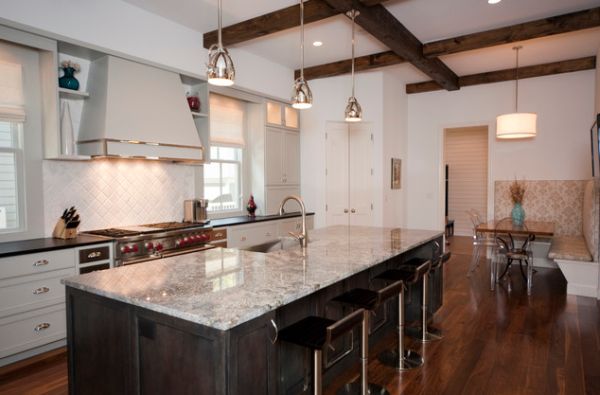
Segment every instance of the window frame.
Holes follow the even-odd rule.
[[[0,229],[0,235],[7,235],[21,233],[27,231],[27,226],[26,209],[27,202],[25,194],[25,171],[24,167],[25,157],[25,150],[23,136],[23,132],[24,126],[22,122],[17,122],[5,120],[0,120],[0,122],[4,122],[9,124],[11,129],[12,147],[4,147],[0,146],[0,153],[10,153],[14,155],[15,161],[15,190],[17,208],[16,212],[17,220],[17,226],[13,228]]]
[[[228,210],[216,210],[214,211],[208,210],[207,214],[210,219],[224,218],[232,216],[241,215],[244,213],[244,193],[245,189],[244,187],[246,154],[245,147],[231,144],[211,144],[210,149],[215,148],[230,148],[239,149],[240,151],[241,158],[237,160],[220,159],[214,158],[211,151],[211,159],[210,164],[218,163],[220,166],[220,174],[219,176],[221,183],[220,182],[221,189],[223,184],[222,179],[222,164],[233,164],[238,166],[237,179],[239,190],[239,208]],[[203,190],[204,192],[207,185],[206,178],[203,170]],[[204,194],[206,196],[205,191]]]

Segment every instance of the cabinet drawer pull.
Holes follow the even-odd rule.
[[[49,261],[45,259],[41,259],[43,260],[39,260],[33,263],[34,268],[35,267],[48,265],[49,263]]]
[[[241,241],[246,241],[246,237],[244,236],[242,236],[241,239]]]
[[[223,233],[219,232],[218,233],[214,233],[214,237],[216,238],[220,238],[223,237]]]
[[[44,322],[46,323],[41,323],[35,326],[34,330],[35,332],[39,332],[47,329],[51,326],[50,323],[48,323]]]
[[[44,286],[45,287],[41,287],[34,290],[33,293],[35,295],[37,295],[49,292],[50,290],[49,288]]]
[[[278,338],[278,327],[274,320],[272,319],[271,318],[270,322],[274,329],[274,337],[271,339],[270,340],[272,344],[275,344],[277,342]]]
[[[351,209],[351,213],[356,213],[356,210],[355,209]]]

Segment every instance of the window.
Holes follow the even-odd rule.
[[[234,147],[214,146],[211,147],[211,163],[204,165],[204,188],[205,198],[209,200],[208,212],[228,212],[241,211],[242,194],[241,185],[242,161],[242,149]]]
[[[226,213],[241,212],[243,197],[242,184],[243,150],[245,142],[245,102],[217,94],[211,93],[209,98],[210,104],[211,156],[211,163],[204,165],[204,197],[209,200],[208,211],[212,213]]]
[[[23,226],[22,222],[24,201],[21,191],[20,184],[23,180],[22,168],[23,158],[22,126],[25,119],[24,99],[22,81],[22,64],[0,62],[0,232],[5,233],[19,231]]]

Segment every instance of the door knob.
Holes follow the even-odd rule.
[[[355,209],[351,209],[351,213],[355,213],[357,211]]]
[[[344,209],[344,213],[348,213],[348,209]]]

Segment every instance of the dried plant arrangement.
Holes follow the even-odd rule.
[[[516,180],[511,183],[510,188],[510,192],[511,198],[514,204],[518,204],[517,203],[521,204],[523,201],[526,190],[524,183],[517,180]]]

